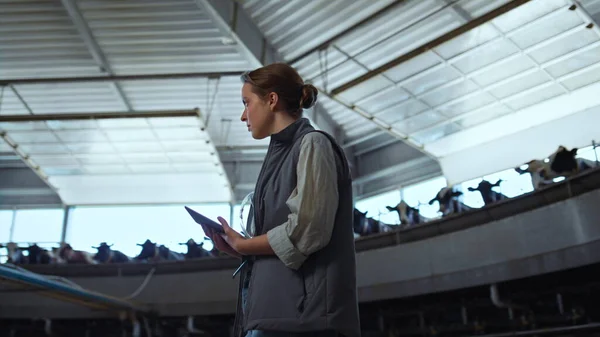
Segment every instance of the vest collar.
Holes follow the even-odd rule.
[[[309,125],[309,120],[306,118],[299,118],[291,124],[279,132],[271,135],[271,141],[277,143],[288,143],[292,142],[297,138],[299,130]]]

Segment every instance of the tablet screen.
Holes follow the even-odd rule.
[[[199,213],[186,206],[185,207],[185,208],[193,219],[199,224],[204,225],[214,230],[218,233],[224,233],[223,226],[219,223],[206,217]]]

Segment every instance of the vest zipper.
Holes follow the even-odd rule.
[[[239,328],[239,336],[233,336],[236,337],[241,337],[244,332],[248,320],[252,287],[251,285],[254,277],[253,273],[252,262],[245,265],[245,271],[242,273],[244,277],[250,273],[248,282],[248,286],[246,298],[246,309],[244,314],[239,305],[236,311],[236,316],[242,311],[242,315],[241,325]],[[267,153],[257,179],[257,183],[261,183],[255,190],[254,197],[262,198],[263,191],[264,187],[263,179],[264,172],[272,153],[273,142],[271,141],[269,145]],[[255,236],[259,235],[257,219],[260,218],[256,215],[260,212],[259,202],[253,202],[254,220],[255,226],[253,235]],[[243,296],[241,294],[244,281],[241,276],[240,281],[241,286],[239,290],[239,296]],[[261,191],[257,191],[259,187]],[[261,226],[262,231],[262,223]]]

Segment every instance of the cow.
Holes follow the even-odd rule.
[[[137,244],[137,246],[141,246],[142,250],[139,254],[139,255],[133,258],[135,260],[158,261],[160,258],[156,244],[147,239],[143,244]]]
[[[24,249],[20,248],[17,244],[13,242],[10,242],[5,245],[0,245],[0,248],[6,248],[7,252],[7,259],[6,263],[11,263],[16,265],[19,264],[26,264],[28,259],[28,257],[23,254]]]
[[[552,184],[554,179],[560,177],[568,178],[583,171],[595,167],[595,162],[580,158],[575,158],[578,150],[576,147],[568,151],[566,147],[560,145],[556,151],[549,156],[547,160],[541,160],[535,159],[526,163],[527,167],[523,170],[520,166],[514,169],[520,174],[531,173],[532,184],[535,190],[546,185]]]
[[[157,248],[160,259],[165,260],[173,260],[177,261],[180,260],[184,260],[184,254],[178,252],[172,251],[167,247],[165,245],[161,245]]]
[[[130,258],[128,256],[117,250],[112,250],[110,247],[114,246],[109,244],[108,246],[106,242],[102,242],[99,247],[91,247],[98,250],[94,257],[94,260],[100,263],[125,263],[130,262]]]
[[[213,254],[211,254],[206,250],[203,247],[204,242],[199,243],[199,244],[194,241],[191,237],[187,242],[183,243],[179,243],[179,245],[186,245],[187,247],[187,251],[185,255],[186,260],[187,259],[192,259],[211,256]]]
[[[61,244],[56,253],[56,257],[60,260],[57,261],[63,260],[66,264],[94,264],[98,263],[94,259],[91,253],[79,250],[74,250],[70,244]]]
[[[496,183],[492,184],[488,181],[484,179],[478,184],[477,188],[469,187],[468,190],[472,192],[479,191],[481,195],[485,205],[487,205],[503,200],[509,198],[503,194],[499,192],[493,191],[493,187],[499,187],[502,181],[500,178]]]
[[[40,247],[36,244],[35,243],[24,250],[28,250],[28,264],[48,264],[52,261],[52,257],[46,249]]]
[[[459,201],[457,198],[463,194],[461,191],[456,191],[450,187],[443,187],[436,195],[434,198],[429,201],[429,205],[432,205],[435,201],[439,201],[439,212],[441,212],[443,217],[471,210],[472,208]]]
[[[365,236],[378,233],[389,232],[393,230],[391,226],[374,219],[366,216],[367,212],[362,213],[355,208],[354,211],[354,216],[353,225],[354,233],[358,234],[361,236]]]
[[[395,211],[398,213],[401,224],[405,226],[411,226],[424,223],[428,221],[429,219],[421,215],[419,209],[411,207],[402,199],[395,207],[387,206],[386,207],[390,212]]]
[[[134,258],[136,260],[143,260],[156,262],[162,260],[183,260],[184,258],[183,254],[171,251],[170,249],[163,245],[159,246],[148,239],[142,244],[136,244],[142,247],[142,250],[139,255]]]

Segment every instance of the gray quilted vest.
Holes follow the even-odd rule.
[[[246,330],[265,330],[297,332],[324,330],[334,330],[347,337],[360,337],[359,315],[357,301],[355,250],[352,222],[353,218],[352,185],[348,164],[343,151],[331,136],[325,133],[330,140],[337,155],[336,160],[338,176],[338,190],[340,198],[333,231],[329,244],[309,257],[297,271],[285,266],[276,256],[260,256],[250,257],[240,280],[240,292],[243,287],[248,287],[245,314],[241,310],[241,293],[238,297],[238,307],[234,337],[239,337]],[[256,231],[255,235],[265,234],[271,229],[287,221],[289,211],[286,201],[296,186],[296,167],[298,160],[302,137],[310,132],[317,132],[306,118],[301,118],[280,132],[272,135],[268,151],[256,185],[251,212],[254,218]]]

